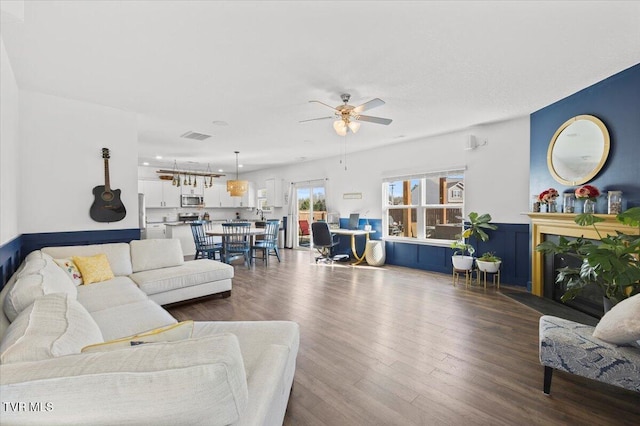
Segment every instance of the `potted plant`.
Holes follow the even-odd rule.
[[[474,247],[470,244],[464,242],[464,240],[459,240],[453,242],[450,247],[454,249],[454,254],[453,252],[452,259],[453,267],[458,270],[472,270],[474,258],[473,255],[475,251]],[[469,255],[465,255],[466,252]]]
[[[452,260],[455,269],[470,270],[473,266],[473,256],[475,249],[473,245],[466,243],[466,239],[474,239],[477,244],[478,240],[485,241],[489,240],[489,235],[484,231],[487,229],[496,230],[498,226],[488,223],[492,220],[491,215],[487,214],[479,215],[476,211],[469,213],[469,221],[466,228],[460,236],[460,240],[452,242],[451,246],[454,250]],[[466,251],[470,254],[467,256],[463,255]]]
[[[599,242],[581,238],[571,241],[561,236],[558,244],[547,240],[536,247],[537,251],[550,254],[561,254],[576,258],[580,261],[580,267],[566,267],[558,269],[558,275],[555,282],[565,284],[567,291],[560,297],[563,302],[574,298],[588,286],[596,285],[603,290],[605,299],[605,313],[608,307],[612,306],[624,299],[640,292],[640,235],[631,235],[618,232],[614,235],[601,236],[596,224],[605,220],[592,214],[584,213],[577,216],[574,220],[579,226],[593,226],[599,238]],[[635,207],[616,215],[617,220],[622,223],[633,227],[637,227],[640,234],[640,207]]]
[[[484,271],[490,273],[495,273],[499,270],[501,263],[501,258],[497,256],[492,252],[484,252],[482,256],[476,259],[476,263],[481,271]]]

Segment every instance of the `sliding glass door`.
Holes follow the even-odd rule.
[[[295,202],[297,207],[296,212],[296,218],[298,225],[298,232],[294,242],[294,248],[309,248],[311,245],[311,223],[318,220],[327,220],[325,185],[323,183],[312,185],[308,184],[296,184],[294,193],[296,198]]]

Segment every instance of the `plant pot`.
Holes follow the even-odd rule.
[[[452,258],[453,267],[458,270],[470,270],[474,267],[473,266],[474,257],[471,256],[455,255]]]
[[[476,260],[478,267],[481,271],[484,271],[490,273],[495,273],[499,270],[501,263],[501,261],[494,262],[488,261]]]

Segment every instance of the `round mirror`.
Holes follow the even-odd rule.
[[[566,185],[579,185],[587,182],[594,178],[604,165],[608,156],[610,145],[609,133],[602,121],[592,115],[580,115],[570,119],[561,125],[552,137],[549,147],[547,157],[548,168],[555,180]]]

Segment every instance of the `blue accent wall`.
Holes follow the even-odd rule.
[[[502,283],[521,286],[528,286],[530,262],[529,251],[529,224],[519,224],[493,223],[499,227],[496,231],[488,231],[490,239],[486,242],[470,242],[475,246],[477,257],[485,252],[493,252],[502,258],[501,273],[501,279]],[[443,273],[452,273],[451,257],[453,253],[452,248],[387,240],[386,245],[386,263],[389,264]]]
[[[611,147],[608,159],[603,169],[589,184],[596,186],[604,194],[597,200],[596,213],[607,213],[606,190],[623,190],[623,209],[640,206],[640,63],[557,102],[531,114],[530,121],[530,194],[537,194],[550,187],[556,188],[561,193],[577,188],[564,186],[553,179],[547,167],[547,150],[551,139],[557,129],[567,120],[577,115],[586,114],[595,116],[602,120],[610,133]],[[578,201],[577,211],[581,211],[581,205]]]
[[[24,234],[5,244],[0,247],[0,288],[4,285],[23,260],[26,255],[32,251],[40,249],[44,247],[57,246],[80,245],[112,243],[121,242],[127,242],[140,239],[140,230],[136,228],[131,229],[110,230],[42,233]]]

